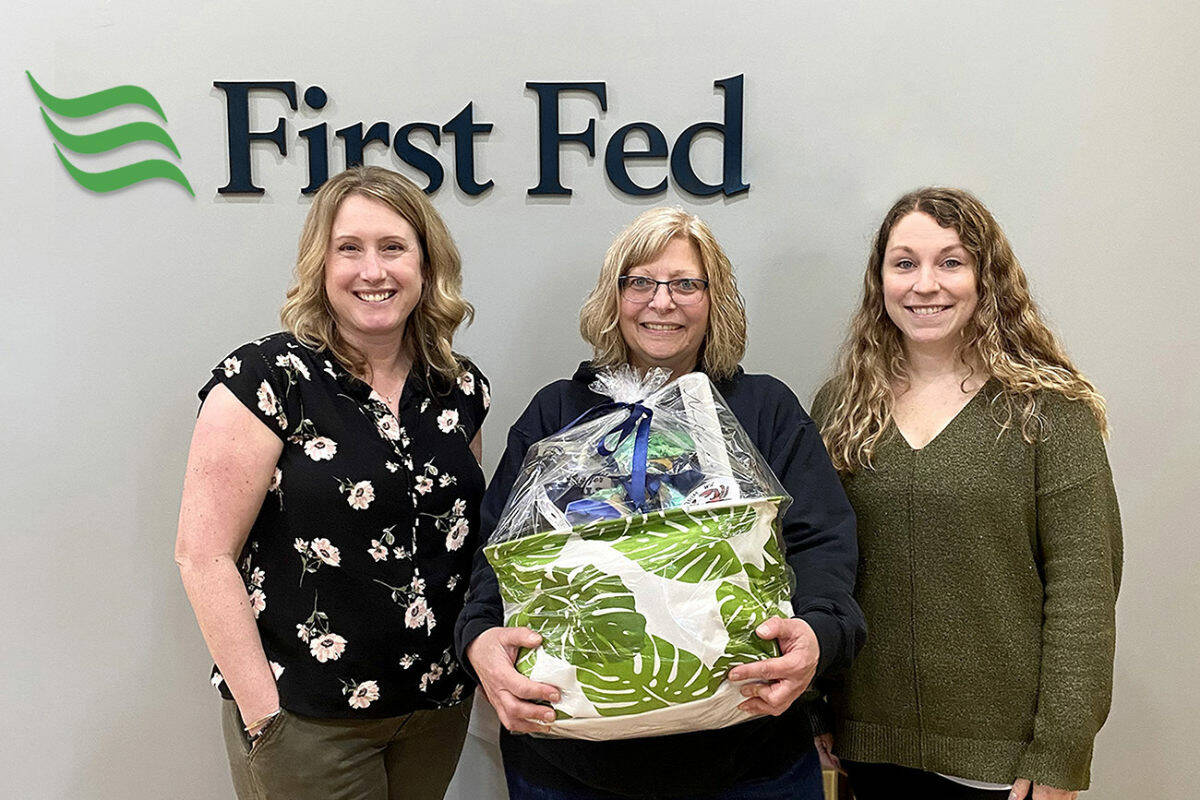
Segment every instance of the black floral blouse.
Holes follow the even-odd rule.
[[[213,370],[213,377],[199,393],[202,401],[217,383],[223,383],[285,443],[266,497],[240,557],[240,567],[267,657],[274,671],[283,708],[305,715],[332,718],[397,716],[418,709],[450,705],[464,700],[469,683],[454,655],[453,628],[467,589],[485,479],[469,447],[490,406],[489,385],[469,361],[455,382],[433,387],[415,368],[405,382],[396,419],[380,396],[324,351],[314,351],[286,333],[278,333],[240,347]],[[226,698],[232,697],[216,668],[212,680]]]

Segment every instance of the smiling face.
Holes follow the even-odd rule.
[[[355,346],[395,338],[398,345],[409,315],[421,297],[423,256],[417,233],[406,219],[382,202],[352,193],[341,202],[332,225],[325,261],[325,289],[340,331]]]
[[[707,292],[694,304],[678,305],[670,295],[666,286],[659,286],[650,302],[636,302],[620,299],[619,330],[629,350],[631,364],[638,368],[663,367],[671,370],[673,378],[696,369],[701,347],[707,332],[710,303]],[[625,274],[665,281],[681,278],[707,278],[698,248],[689,238],[675,237],[651,260],[630,268]]]
[[[914,210],[899,220],[892,229],[887,242],[882,268],[882,286],[885,308],[889,317],[902,333],[905,348],[954,348],[977,307],[978,297],[974,259],[963,246],[954,228],[942,228],[930,215]]]

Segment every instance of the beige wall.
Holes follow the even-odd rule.
[[[325,113],[291,116],[303,122],[446,121],[469,100],[496,131],[480,146],[477,170],[497,187],[474,200],[447,185],[435,198],[460,243],[479,320],[458,343],[492,379],[496,401],[484,432],[487,467],[494,465],[508,426],[537,387],[568,372],[586,353],[576,334],[576,312],[609,239],[647,203],[616,195],[576,147],[562,157],[571,201],[534,201],[536,102],[523,88],[526,80],[607,80],[610,111],[597,123],[602,139],[626,121],[651,120],[673,137],[688,124],[720,114],[712,80],[746,75],[745,172],[752,191],[734,200],[698,201],[673,190],[652,202],[682,204],[708,219],[738,266],[752,326],[747,369],[776,373],[807,400],[823,377],[855,296],[870,233],[893,198],[918,184],[948,183],[976,190],[1007,228],[1047,315],[1110,402],[1113,436],[1109,447],[1127,531],[1113,711],[1097,742],[1092,798],[1189,798],[1195,794],[1200,549],[1190,500],[1197,490],[1196,247],[1200,225],[1200,73],[1193,40],[1200,13],[1195,3],[628,3],[420,4],[274,5],[51,2],[43,5],[8,1],[2,75],[5,259],[0,361],[5,559],[3,672],[8,739],[0,795],[42,798],[221,798],[230,796],[203,646],[171,562],[178,494],[197,390],[214,361],[245,340],[273,329],[303,215],[304,145],[284,160],[262,150],[254,159],[266,197],[234,200],[215,195],[225,180],[224,103],[211,81],[270,79],[322,84],[332,97]],[[162,101],[196,197],[162,180],[101,197],[80,190],[57,163],[23,70],[62,95],[80,94],[120,83],[143,84]],[[499,785],[484,744],[470,746],[454,790],[461,799],[487,795]],[[565,106],[563,127],[581,125],[596,107],[585,99]],[[268,128],[281,106],[264,100],[254,124]],[[697,167],[713,168],[714,141],[696,152]]]

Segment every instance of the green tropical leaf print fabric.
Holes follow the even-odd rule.
[[[747,719],[736,707],[743,698],[724,678],[731,666],[777,656],[776,643],[759,639],[753,629],[773,614],[790,615],[789,582],[777,539],[778,498],[663,511],[590,523],[565,531],[540,533],[486,547],[486,555],[496,571],[504,601],[506,626],[527,626],[543,635],[543,646],[521,654],[516,666],[524,675],[559,686],[564,698],[556,707],[559,720],[547,728],[550,735],[605,739],[720,727]]]

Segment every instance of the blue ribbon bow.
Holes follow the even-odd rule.
[[[632,403],[612,402],[589,409],[562,429],[564,431],[570,429],[587,417],[622,409],[629,409],[629,414],[627,418],[610,429],[601,437],[596,449],[600,456],[611,456],[631,434],[635,435],[633,454],[631,464],[630,499],[639,511],[644,512],[646,503],[648,448],[652,410],[639,402]],[[611,448],[606,444],[614,434],[618,437]]]

